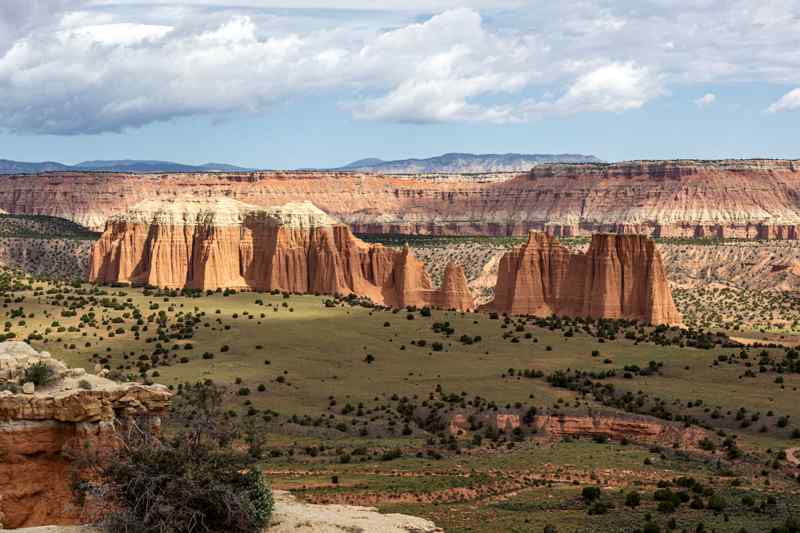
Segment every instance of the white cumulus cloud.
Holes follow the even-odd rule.
[[[79,0],[1,0],[0,5],[0,56],[19,38],[38,28],[51,24],[59,19],[66,11],[79,5]]]
[[[796,110],[800,110],[800,88],[797,88],[784,95],[778,100],[770,105],[767,110],[768,112],[773,113]]]
[[[552,114],[571,115],[582,112],[622,112],[643,107],[647,102],[661,95],[664,91],[657,76],[648,69],[631,62],[620,63],[614,62],[594,68],[579,76],[568,88],[562,96],[554,100],[538,101],[529,101],[524,107],[526,113],[534,115]]]
[[[702,96],[692,101],[696,106],[701,108],[709,106],[715,103],[717,98],[714,93],[707,93]]]

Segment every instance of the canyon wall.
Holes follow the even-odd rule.
[[[473,306],[463,269],[454,265],[449,266],[441,289],[433,288],[429,277],[408,246],[401,250],[368,244],[354,237],[347,226],[339,223],[310,203],[292,203],[279,207],[261,208],[226,198],[208,200],[187,199],[169,202],[156,200],[145,201],[126,213],[109,219],[106,229],[92,249],[89,278],[92,282],[121,282],[172,288],[191,288],[203,290],[222,288],[269,291],[278,290],[296,293],[353,294],[370,298],[375,303],[392,307],[417,306],[434,306],[449,309],[470,310]]]
[[[88,374],[82,369],[69,369],[62,362],[52,359],[47,352],[37,352],[23,342],[0,342],[0,422],[0,529],[42,525],[77,523],[79,511],[72,503],[69,452],[89,446],[94,448],[110,446],[115,425],[133,419],[158,428],[161,414],[167,409],[171,393],[162,385],[146,386],[133,383],[119,384],[99,376]],[[55,371],[54,382],[40,389],[28,383],[16,389],[16,383],[23,369],[36,362],[43,362]]]
[[[548,316],[552,315],[585,316],[597,318],[621,318],[638,320],[654,324],[679,324],[682,318],[675,307],[660,255],[652,239],[642,235],[595,234],[586,253],[573,253],[551,236],[540,232],[531,232],[525,245],[515,248],[503,255],[499,264],[493,301],[485,306],[487,310],[518,315]]]
[[[181,174],[58,173],[0,176],[0,209],[16,214],[45,214],[67,218],[94,229],[102,229],[107,219],[149,199],[169,200],[186,197],[206,199],[223,196],[258,206],[273,206],[308,200],[358,233],[448,234],[453,235],[523,235],[533,229],[564,237],[602,232],[641,233],[657,237],[797,239],[800,222],[800,161],[778,160],[680,161],[639,161],[611,164],[569,164],[536,166],[526,174],[393,176],[353,172],[276,172]]]

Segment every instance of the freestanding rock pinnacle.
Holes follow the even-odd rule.
[[[683,319],[675,307],[660,256],[653,240],[645,235],[594,234],[587,253],[572,253],[551,236],[538,232],[530,232],[527,243],[505,254],[500,261],[494,301],[487,305],[487,309],[511,314],[545,316],[553,315],[584,316],[596,318],[622,318],[638,320],[654,324],[679,324]]]

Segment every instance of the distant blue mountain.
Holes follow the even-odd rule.
[[[55,162],[41,162],[35,163],[12,161],[13,160],[0,159],[0,174],[27,173],[32,173],[70,170],[72,167]]]
[[[118,172],[140,172],[144,173],[167,172],[246,172],[254,169],[219,163],[208,163],[201,165],[188,165],[164,161],[138,160],[105,160],[87,161],[74,165],[66,165],[55,162],[22,162],[0,159],[0,174],[29,173],[35,173],[61,171],[95,171]]]
[[[362,159],[335,170],[342,170],[406,174],[429,173],[473,173],[496,172],[524,172],[537,165],[552,163],[594,163],[603,161],[592,155],[570,154],[487,154],[449,153],[444,155],[423,159],[408,159],[392,161],[386,161],[375,158]]]
[[[444,155],[423,159],[410,159],[387,161],[376,158],[366,158],[332,170],[375,172],[392,174],[447,173],[524,172],[537,165],[552,163],[593,163],[602,161],[595,156],[576,154],[487,154],[449,153]],[[68,171],[93,171],[139,173],[216,172],[250,172],[258,169],[242,167],[223,163],[208,163],[201,165],[189,165],[166,161],[125,159],[121,160],[103,160],[85,161],[72,166],[56,162],[23,162],[0,159],[0,174],[17,174]]]
[[[365,158],[367,159],[362,159],[341,167],[337,170],[354,169],[360,169],[368,167],[373,167],[387,162],[383,160],[378,158]]]

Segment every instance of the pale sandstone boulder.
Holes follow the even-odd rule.
[[[66,366],[63,362],[53,359],[47,351],[37,352],[26,343],[19,341],[7,341],[0,343],[0,381],[7,380],[18,377],[23,369],[33,364],[42,362],[47,364],[54,372],[56,378],[62,377],[68,370]]]
[[[376,508],[346,505],[325,505],[307,504],[296,500],[290,493],[283,491],[274,491],[275,507],[272,519],[272,524],[264,533],[340,533],[344,531],[354,531],[392,533],[439,533],[443,530],[427,519],[396,513],[380,514]]]
[[[397,513],[385,514],[379,513],[375,508],[349,505],[323,505],[303,503],[286,491],[273,491],[275,504],[271,524],[263,533],[340,533],[344,532],[407,533],[441,533],[443,530],[430,521],[422,518]],[[88,526],[45,526],[15,530],[21,533],[102,533],[101,529]]]
[[[527,243],[505,254],[500,261],[494,300],[484,308],[509,314],[542,316],[557,315],[634,319],[654,324],[681,324],[682,318],[674,304],[660,255],[652,239],[642,235],[595,234],[586,253],[572,253],[551,236],[540,232],[530,232]]]

